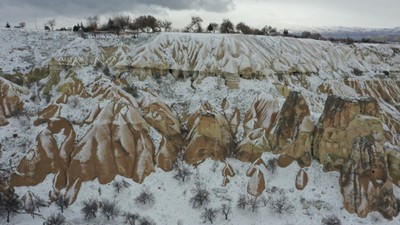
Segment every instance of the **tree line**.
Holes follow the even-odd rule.
[[[349,38],[331,38],[323,37],[320,33],[316,32],[304,31],[300,33],[289,33],[288,29],[283,29],[282,33],[275,27],[267,25],[260,28],[255,28],[250,26],[243,22],[240,22],[235,25],[230,19],[223,19],[222,23],[211,22],[204,29],[203,24],[203,19],[198,16],[192,16],[189,24],[180,30],[175,30],[173,31],[183,32],[202,33],[206,32],[211,33],[231,33],[251,35],[287,36],[285,37],[302,38],[320,40],[350,44],[357,42],[366,43],[382,43],[370,39],[364,38],[360,40],[356,40]],[[86,23],[81,22],[74,25],[71,30],[75,31],[90,32],[99,32],[97,31],[109,32],[117,34],[127,30],[134,31],[137,33],[142,32],[152,33],[159,32],[167,32],[172,31],[172,22],[168,20],[162,20],[150,15],[143,15],[132,19],[129,15],[119,15],[109,19],[106,23],[100,25],[100,17],[96,15],[88,17]],[[44,25],[44,30],[54,30],[56,23],[56,19],[49,19]],[[24,22],[20,22],[18,26],[13,26],[16,28],[24,28],[27,24]],[[63,27],[57,30],[64,31],[69,30]],[[6,28],[11,28],[11,25],[7,21]]]

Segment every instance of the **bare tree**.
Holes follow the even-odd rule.
[[[139,214],[129,213],[125,213],[124,215],[125,219],[125,223],[128,223],[130,225],[136,225],[136,220],[137,222],[140,218]]]
[[[322,225],[341,225],[341,223],[340,219],[336,216],[335,215],[331,215],[329,216],[328,216],[322,219]]]
[[[203,223],[207,222],[208,220],[212,225],[215,220],[218,214],[218,210],[217,209],[209,208],[205,208],[203,212],[200,217],[202,220],[203,218]]]
[[[245,195],[243,194],[242,193],[239,197],[238,201],[237,202],[237,207],[243,210],[244,210],[247,204],[247,200]]]
[[[101,211],[104,216],[109,220],[112,218],[113,218],[118,215],[119,211],[119,210],[115,202],[112,202],[106,199],[101,202]]]
[[[155,225],[155,224],[151,219],[146,217],[142,217],[142,219],[141,217],[139,221],[140,223],[138,224],[143,225]]]
[[[66,220],[65,222],[65,217],[60,213],[56,214],[51,214],[46,220],[43,224],[44,225],[61,225],[65,224]]]
[[[60,208],[61,212],[62,214],[64,210],[64,209],[68,207],[68,203],[67,199],[65,199],[64,195],[60,194],[57,197],[56,202],[55,200],[56,205]]]
[[[275,171],[277,166],[277,159],[275,158],[271,158],[273,159],[270,159],[267,161],[267,165],[266,166],[269,171],[271,171],[272,175]]]
[[[261,204],[262,202],[264,206],[267,206],[268,202],[269,202],[270,198],[267,198],[263,195],[262,195],[259,200],[260,200]]]
[[[189,178],[192,173],[189,169],[190,168],[188,168],[182,164],[176,164],[176,171],[174,175],[174,178],[178,180],[182,180],[182,182],[185,182],[186,179]]]
[[[5,217],[7,218],[7,222],[10,222],[10,216],[11,216],[18,213],[21,207],[21,205],[18,199],[18,195],[15,194],[13,189],[9,188],[8,188],[3,191],[5,192],[0,192],[0,216]]]
[[[228,19],[224,19],[220,26],[220,32],[223,33],[233,33],[234,31],[234,26],[232,22]]]
[[[144,205],[149,204],[147,203],[153,204],[155,200],[154,194],[148,191],[148,190],[144,190],[135,198],[135,202],[138,204],[140,204]]]
[[[228,220],[229,213],[230,214],[232,213],[232,209],[230,205],[224,204],[221,206],[221,211],[224,216],[225,216],[225,220]]]
[[[114,22],[114,26],[115,26],[120,29],[124,30],[128,27],[131,22],[131,19],[129,15],[121,15],[114,17],[113,22]]]
[[[236,25],[236,30],[242,32],[244,34],[249,34],[253,33],[253,30],[247,25],[243,22],[241,22]]]
[[[254,212],[259,208],[260,204],[260,199],[259,201],[258,197],[253,197],[249,199],[248,202],[248,203],[250,206],[251,211]]]
[[[279,196],[273,199],[272,200],[270,206],[270,207],[273,211],[277,213],[282,214],[285,212],[290,212],[293,208],[293,206],[289,203],[288,199],[284,193],[280,193]]]
[[[191,204],[192,202],[192,207],[194,208],[198,208],[210,202],[210,193],[199,183],[197,183],[195,188],[191,192],[195,195],[191,198],[190,199]]]
[[[217,23],[210,23],[207,28],[208,31],[211,32],[215,33],[216,30],[218,30],[219,26]]]
[[[87,25],[89,30],[92,31],[96,30],[98,27],[99,20],[99,16],[97,15],[93,16],[91,16],[87,18]]]
[[[93,199],[88,199],[90,200],[85,200],[83,203],[83,208],[81,210],[82,214],[83,213],[86,220],[90,220],[96,218],[96,214],[98,210],[98,203],[97,201]]]
[[[276,28],[274,28],[271,26],[266,25],[261,29],[263,30],[261,30],[264,35],[268,35],[277,33],[277,32]]]
[[[127,188],[131,185],[127,182],[122,180],[123,181],[114,181],[113,184],[114,189],[118,192],[116,193],[119,193],[121,189]]]
[[[167,20],[162,20],[164,21],[159,21],[159,26],[164,29],[164,32],[168,32],[170,31],[172,27],[171,28],[172,22]]]
[[[199,33],[203,32],[203,27],[202,29],[201,23],[203,22],[202,18],[201,18],[198,16],[193,16],[191,19],[191,23],[188,25],[187,26],[184,30],[186,32],[194,32]]]
[[[54,30],[54,28],[56,24],[56,20],[55,19],[51,19],[47,21],[46,25],[47,25],[52,29],[50,30]]]

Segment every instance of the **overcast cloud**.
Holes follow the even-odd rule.
[[[49,18],[56,18],[57,27],[65,26],[70,27],[90,16],[97,15],[102,15],[103,23],[107,18],[120,14],[128,14],[134,17],[145,14],[151,14],[159,18],[171,20],[175,28],[181,28],[190,22],[190,17],[195,15],[202,16],[204,23],[215,22],[219,23],[225,18],[229,18],[235,23],[242,21],[254,27],[260,27],[267,24],[280,27],[289,25],[312,26],[346,26],[369,27],[391,27],[400,26],[400,0],[394,0],[266,0],[139,0],[0,0],[0,22],[2,27],[8,20],[13,25],[23,21],[27,23],[29,27],[34,27],[35,16],[39,29]]]

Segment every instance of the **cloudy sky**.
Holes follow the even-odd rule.
[[[205,27],[210,21],[220,23],[224,18],[228,18],[235,24],[242,21],[251,26],[260,28],[266,25],[271,25],[279,28],[300,26],[301,27],[337,26],[360,27],[395,27],[400,26],[400,0],[394,0],[0,0],[0,22],[3,27],[7,21],[13,26],[23,21],[27,23],[27,27],[35,28],[35,17],[37,26],[40,30],[48,19],[56,18],[56,27],[71,27],[81,20],[84,24],[88,16],[101,15],[101,23],[105,22],[111,17],[122,14],[129,15],[133,18],[140,15],[150,14],[162,19],[167,19],[171,21],[174,28],[182,28],[190,22],[191,16],[199,16],[203,18]]]

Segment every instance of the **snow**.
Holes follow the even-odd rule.
[[[126,93],[111,82],[111,78],[92,68],[97,59],[117,68],[125,65],[159,67],[167,65],[171,68],[202,71],[218,71],[227,75],[225,79],[220,75],[177,80],[169,73],[159,78],[148,77],[143,80],[139,74],[123,73],[119,75],[138,90],[139,100],[129,99],[133,107],[138,108],[138,101],[152,101],[143,90],[148,89],[157,94],[157,98],[171,108],[172,112],[180,117],[196,112],[206,101],[219,113],[225,112],[229,119],[237,107],[240,111],[241,123],[238,128],[237,140],[243,139],[243,119],[255,98],[273,100],[281,108],[286,98],[276,89],[276,84],[288,85],[289,90],[296,90],[302,93],[311,111],[310,120],[315,124],[322,112],[327,95],[317,92],[321,84],[332,85],[335,93],[353,97],[357,96],[353,89],[341,83],[346,75],[352,77],[353,68],[366,69],[366,80],[372,74],[386,70],[400,71],[400,55],[391,56],[396,45],[366,45],[358,44],[350,46],[312,40],[299,40],[290,38],[234,35],[229,36],[206,34],[199,35],[174,33],[150,35],[142,35],[138,38],[114,36],[84,39],[70,32],[47,32],[23,30],[1,30],[0,35],[0,47],[0,68],[4,74],[26,73],[35,68],[47,67],[52,58],[63,60],[77,67],[72,71],[89,91],[94,83],[113,86],[113,96]],[[115,200],[122,212],[135,212],[152,218],[158,224],[200,224],[201,209],[193,209],[189,201],[197,181],[202,182],[211,194],[211,201],[207,207],[219,207],[224,203],[231,205],[233,212],[226,222],[221,214],[214,223],[224,225],[267,224],[321,224],[321,219],[332,214],[338,216],[343,224],[355,225],[362,224],[399,224],[400,215],[390,221],[373,212],[365,219],[350,214],[344,209],[340,189],[338,172],[324,172],[322,166],[315,160],[310,167],[304,169],[309,179],[307,186],[301,191],[295,190],[296,176],[300,168],[295,162],[285,168],[279,168],[273,173],[262,166],[257,166],[264,176],[267,190],[261,195],[272,199],[279,196],[279,190],[283,191],[294,208],[292,213],[278,214],[264,204],[255,212],[238,209],[235,204],[240,194],[246,194],[250,178],[245,173],[252,165],[229,157],[227,161],[235,172],[226,187],[222,187],[224,163],[207,160],[196,167],[188,167],[192,173],[188,181],[182,182],[173,178],[174,171],[168,173],[158,168],[140,184],[119,175],[115,180],[123,180],[132,185],[116,193],[111,183],[102,185],[96,180],[83,182],[76,202],[65,210],[64,215],[70,224],[109,224],[110,222],[100,215],[93,221],[85,221],[80,211],[83,201],[90,198]],[[35,137],[47,129],[45,124],[33,128],[32,116],[8,117],[10,124],[0,128],[0,139],[2,146],[0,165],[5,169],[10,159],[15,167],[28,150],[37,144]],[[90,158],[92,139],[87,132],[92,126],[80,125],[83,120],[93,121],[97,111],[106,107],[113,111],[110,99],[100,97],[87,99],[77,96],[71,96],[66,104],[61,104],[60,116],[72,122],[77,135],[77,142],[84,143],[83,149],[75,157],[84,162]],[[34,101],[28,100],[36,94],[40,95],[40,87],[42,80],[22,93],[26,111],[36,115],[48,105],[45,99]],[[16,192],[22,197],[29,190],[40,198],[47,199],[55,175],[49,174],[43,182],[33,187],[17,187]],[[240,86],[236,89],[230,89],[223,83],[228,79],[235,79],[233,74],[247,68],[265,75],[261,80],[237,78]],[[300,85],[300,80],[293,75],[286,83],[278,78],[278,72],[285,72],[295,67],[300,72],[314,72],[305,78],[307,85]],[[144,188],[155,194],[156,198],[154,205],[142,206],[134,203],[134,199]],[[24,214],[12,218],[10,224],[42,224],[44,219]],[[151,126],[148,133],[156,149],[158,150],[162,136]],[[42,208],[40,213],[45,217],[59,211],[53,202],[50,207]],[[142,156],[137,166],[139,175],[145,173],[143,165],[151,155]],[[116,52],[110,59],[103,55],[105,47],[116,47]],[[381,104],[385,111],[398,115],[394,108]],[[301,126],[301,131],[311,131],[305,118]],[[277,156],[265,152],[262,157],[265,162]],[[64,72],[60,77],[60,85],[70,79]],[[110,116],[105,111],[96,116],[105,120]],[[120,216],[110,223],[122,224],[125,220]],[[146,138],[142,136],[138,144],[145,149]],[[230,104],[223,110],[221,104],[225,98]],[[76,190],[72,188],[65,193],[72,197]],[[400,197],[400,188],[394,187],[395,196]],[[55,89],[51,93],[53,100],[59,97]],[[267,127],[270,114],[261,124]],[[95,126],[105,125],[107,121],[100,120]],[[55,142],[59,143],[64,138],[56,136]],[[104,156],[98,151],[100,160]],[[245,127],[253,127],[249,122]],[[42,143],[46,147],[52,143]],[[13,134],[19,134],[14,139]],[[33,157],[32,152],[27,157]]]

